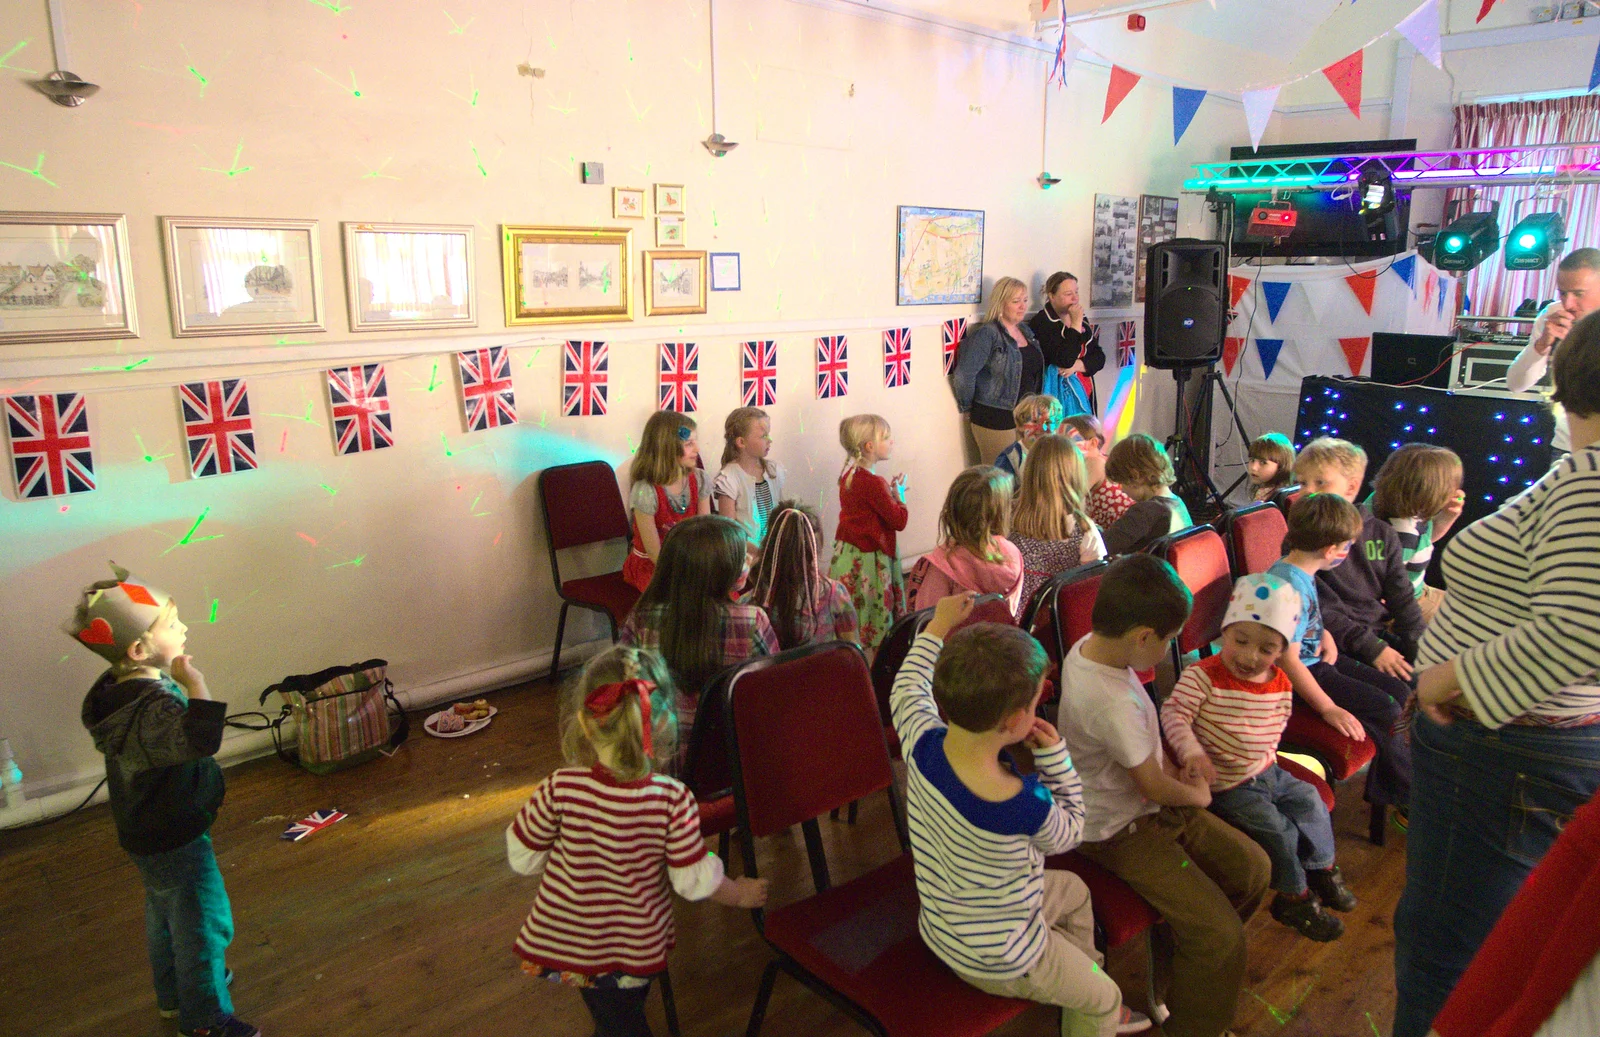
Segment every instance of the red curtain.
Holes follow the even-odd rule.
[[[1600,141],[1600,95],[1587,95],[1489,105],[1464,105],[1455,107],[1453,148],[1470,149]],[[1498,201],[1500,233],[1505,236],[1519,219],[1536,212],[1557,210],[1565,215],[1567,239],[1561,254],[1582,247],[1600,246],[1600,184],[1566,184],[1553,177],[1548,185],[1479,189],[1451,189],[1446,196],[1446,215],[1457,200],[1463,200],[1460,212],[1487,208]],[[1554,297],[1556,266],[1534,271],[1507,271],[1499,253],[1468,273],[1463,284],[1475,315],[1511,314],[1526,297],[1542,301]]]

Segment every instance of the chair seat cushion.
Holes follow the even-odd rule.
[[[1338,731],[1297,698],[1280,742],[1284,746],[1304,750],[1324,761],[1336,781],[1346,780],[1375,758],[1376,750],[1370,738],[1358,742]]]
[[[641,592],[624,581],[621,572],[617,572],[567,581],[562,584],[560,590],[561,597],[571,602],[600,608],[608,612],[617,624],[622,624],[632,610]]]
[[[1319,776],[1305,767],[1291,760],[1286,759],[1280,756],[1277,761],[1280,768],[1294,777],[1306,782],[1316,788],[1327,809],[1331,812],[1335,806],[1335,798],[1331,786]]]
[[[697,802],[702,836],[707,837],[721,834],[735,828],[737,821],[736,805],[733,796],[729,795],[710,800],[701,800]]]
[[[1116,875],[1073,850],[1067,853],[1046,858],[1046,868],[1070,870],[1079,876],[1089,889],[1096,919],[1105,933],[1108,947],[1114,948],[1142,934],[1162,919],[1152,906]]]
[[[911,855],[905,853],[891,863],[813,897],[769,911],[765,914],[764,936],[771,945],[875,1018],[888,1034],[909,1037],[980,1037],[1028,1009],[1032,1002],[992,997],[963,981],[928,950],[917,931],[918,902]]]

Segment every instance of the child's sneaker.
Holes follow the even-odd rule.
[[[212,1026],[178,1031],[183,1037],[260,1037],[261,1031],[256,1027],[230,1014],[220,1022]]]
[[[176,1007],[163,1007],[158,1004],[158,1012],[161,1018],[170,1020],[176,1018],[180,1015],[180,1008]],[[230,967],[225,973],[225,986],[231,987],[234,979],[234,974]]]
[[[1121,1016],[1115,1032],[1120,1035],[1141,1033],[1150,1029],[1153,1025],[1151,1020],[1144,1014],[1130,1009],[1124,1005],[1121,1010]]]
[[[1307,870],[1307,885],[1325,907],[1341,912],[1349,912],[1357,906],[1357,899],[1344,883],[1340,869],[1336,866],[1325,870]]]
[[[1302,898],[1295,898],[1278,892],[1270,908],[1271,917],[1283,924],[1294,929],[1307,938],[1320,942],[1331,942],[1344,934],[1343,922],[1327,912],[1314,895],[1308,891]]]

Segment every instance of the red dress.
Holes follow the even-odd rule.
[[[687,502],[681,510],[672,503],[663,485],[653,486],[657,500],[657,508],[654,517],[658,543],[663,542],[668,531],[680,521],[695,514],[699,499],[699,472],[692,471],[687,474]],[[633,532],[632,548],[624,564],[622,572],[625,581],[642,593],[648,586],[656,565],[645,552],[636,520]]]

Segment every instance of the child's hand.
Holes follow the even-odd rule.
[[[171,667],[172,678],[183,687],[190,698],[201,699],[209,699],[209,693],[204,676],[194,665],[190,655],[181,655],[174,658]]]
[[[924,630],[942,639],[956,626],[972,613],[975,599],[977,595],[975,591],[965,591],[943,598],[936,605],[934,615]]]
[[[1043,749],[1057,744],[1062,740],[1056,728],[1045,719],[1035,716],[1032,720],[1032,727],[1024,739],[1024,743],[1032,750]]]
[[[1336,663],[1339,652],[1333,637],[1325,628],[1322,632],[1318,652],[1319,658],[1325,663],[1331,666]]]
[[[1446,517],[1452,521],[1460,516],[1464,508],[1465,500],[1465,491],[1458,491],[1449,500],[1439,514],[1441,518]]]
[[[1208,788],[1218,779],[1214,766],[1207,755],[1202,753],[1188,762],[1185,767],[1183,781],[1187,784],[1194,784],[1197,779],[1203,780]]]
[[[749,909],[762,907],[766,904],[768,893],[768,879],[741,877],[736,879],[724,880],[727,890],[725,903],[730,906]]]
[[[1420,672],[1417,677],[1417,697],[1419,705],[1428,716],[1437,723],[1447,725],[1452,719],[1449,713],[1442,708],[1443,704],[1462,695],[1454,660],[1433,666]]]
[[[1408,681],[1413,677],[1413,666],[1393,646],[1386,646],[1372,663],[1373,667],[1391,676]]]
[[[1205,780],[1202,776],[1189,774],[1187,768],[1181,782],[1190,790],[1192,798],[1192,804],[1201,808],[1206,808],[1211,804],[1212,798],[1209,781]]]
[[[1366,737],[1365,730],[1355,716],[1347,711],[1334,705],[1320,715],[1324,720],[1343,734],[1355,741],[1364,741]]]

